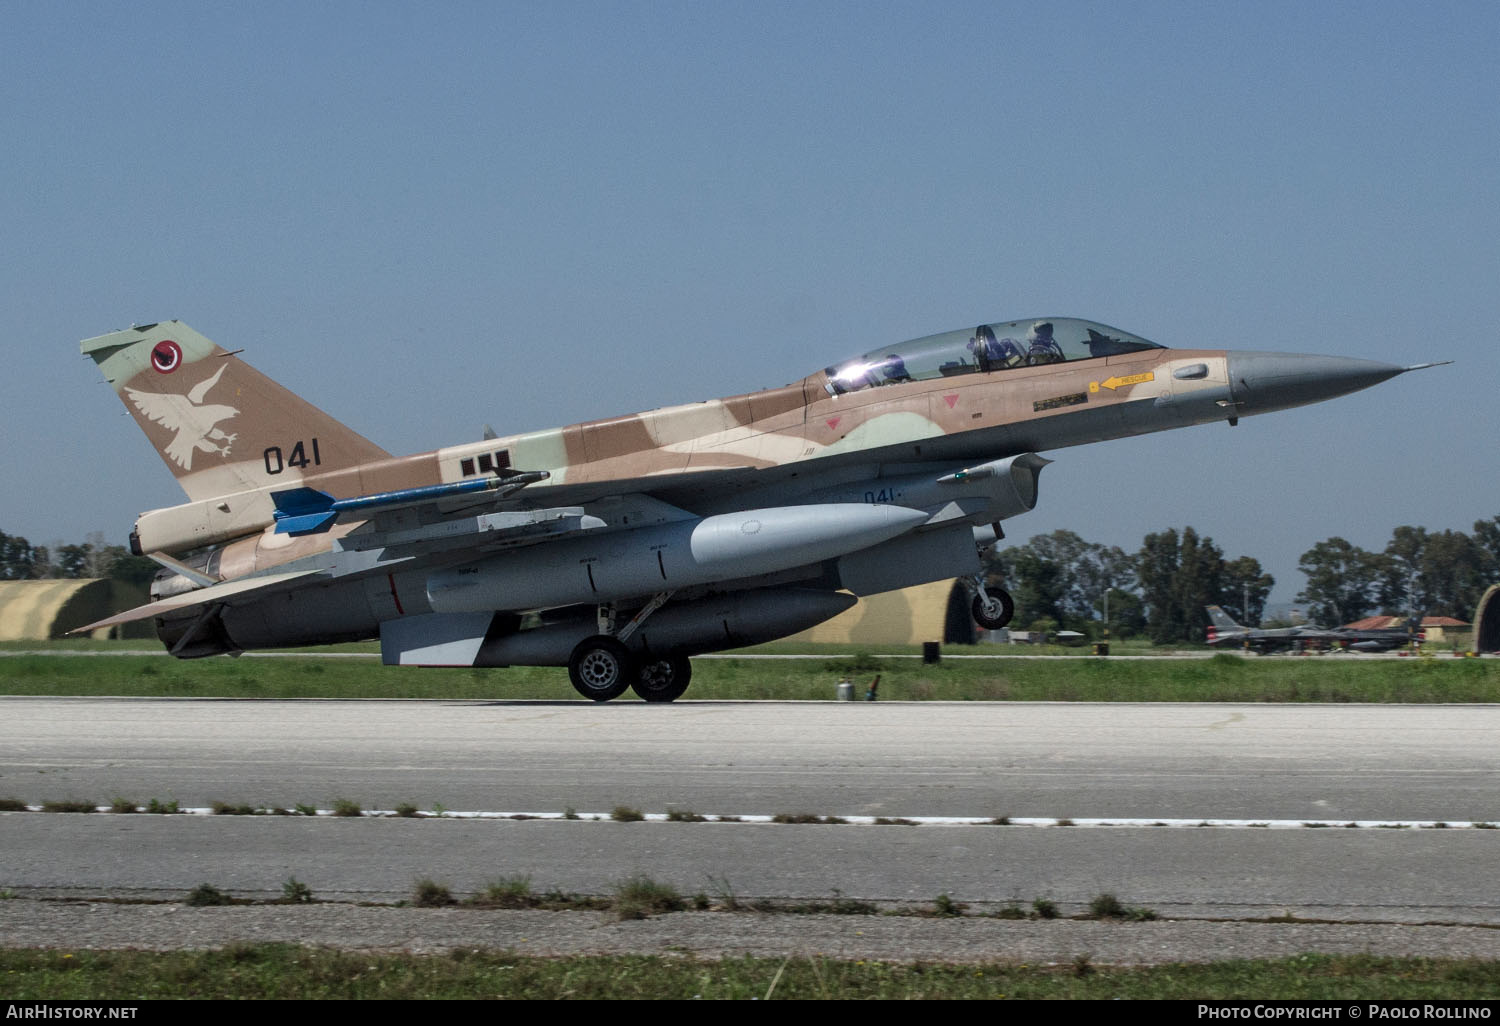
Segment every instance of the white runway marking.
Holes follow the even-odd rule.
[[[767,815],[695,814],[675,817],[668,813],[640,813],[641,822],[701,822],[788,825],[918,826],[963,827],[983,826],[1074,829],[1127,828],[1202,829],[1417,829],[1495,830],[1500,837],[1500,824],[1484,821],[1420,820],[1346,820],[1125,818],[981,817],[908,817],[834,816],[792,820]],[[610,822],[616,818],[613,812],[512,812],[446,809],[439,811],[363,810],[357,818],[394,818],[496,820],[536,820]],[[296,811],[263,809],[252,814],[220,812],[211,807],[178,808],[174,813],[135,813],[141,815],[171,815],[286,818],[353,816],[330,809]],[[96,806],[96,813],[113,813],[111,806]],[[27,805],[26,811],[43,812],[42,805]]]

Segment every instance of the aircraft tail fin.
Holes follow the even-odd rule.
[[[1205,607],[1208,613],[1214,629],[1221,631],[1244,631],[1244,627],[1238,623],[1218,605],[1212,605]]]
[[[273,485],[293,488],[302,476],[342,469],[389,457],[387,452],[259,372],[181,322],[171,321],[126,329],[83,341],[80,351],[93,359],[192,501]]]

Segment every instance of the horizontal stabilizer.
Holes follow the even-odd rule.
[[[67,633],[78,634],[161,615],[239,598],[254,594],[258,597],[264,592],[276,590],[296,580],[325,572],[322,568],[305,570],[239,579],[165,598],[115,615],[100,621],[73,629]]]

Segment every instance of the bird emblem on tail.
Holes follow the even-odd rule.
[[[228,364],[221,364],[218,371],[195,386],[185,395],[144,392],[126,387],[125,392],[143,416],[177,434],[164,450],[165,455],[185,470],[191,470],[194,450],[228,457],[237,435],[224,433],[216,425],[239,414],[238,409],[224,405],[205,405],[204,401],[209,391],[217,384]]]

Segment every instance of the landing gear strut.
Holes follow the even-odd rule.
[[[1009,593],[999,588],[987,590],[982,575],[975,575],[974,580],[976,593],[971,602],[971,613],[975,622],[988,631],[1005,627],[1011,622],[1014,615],[1014,601]]]

